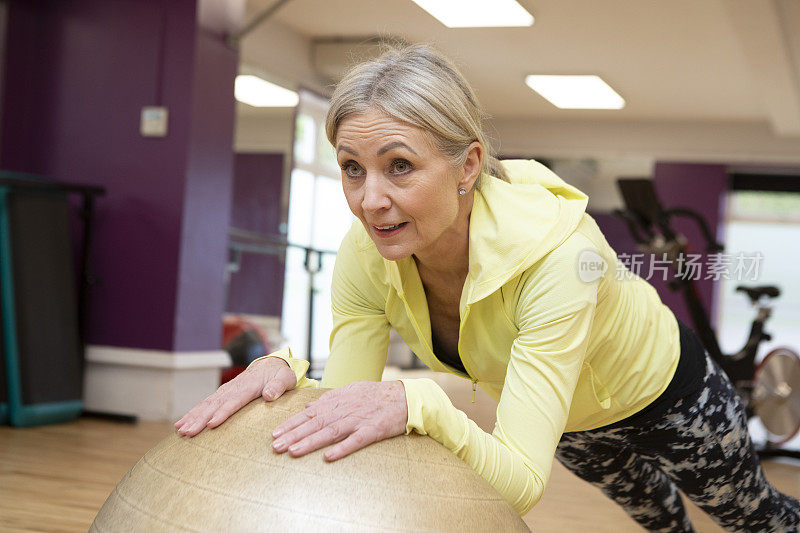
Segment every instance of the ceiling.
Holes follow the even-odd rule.
[[[800,162],[800,31],[800,2],[793,0],[518,0],[535,18],[534,26],[523,28],[447,28],[410,0],[290,0],[279,7],[270,19],[243,39],[243,62],[261,68],[275,78],[327,92],[331,85],[307,57],[305,66],[287,52],[283,59],[281,47],[303,49],[303,54],[313,55],[315,43],[332,39],[361,40],[372,36],[393,37],[412,42],[429,42],[455,60],[474,87],[485,109],[499,122],[535,124],[634,125],[639,128],[656,128],[663,124],[724,124],[756,133],[767,148],[772,138],[789,154],[796,145]],[[623,110],[559,110],[523,84],[526,74],[598,74],[627,100]],[[245,21],[274,4],[275,0],[247,0]]]

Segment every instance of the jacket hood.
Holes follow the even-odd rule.
[[[502,162],[511,183],[486,175],[482,180],[480,190],[475,190],[473,207],[470,218],[468,287],[465,287],[467,303],[478,301],[493,293],[509,280],[523,272],[560,244],[575,231],[585,212],[588,201],[587,195],[564,181],[541,163],[533,160],[507,160]]]
[[[521,273],[559,245],[574,232],[586,210],[588,197],[578,189],[568,184],[536,160],[506,160],[502,163],[511,182],[506,182],[488,175],[482,175],[480,190],[475,190],[469,230],[469,272],[462,294],[461,305],[474,303],[490,295],[508,281]],[[413,258],[407,258],[399,262],[384,260],[389,281],[400,293],[404,292],[402,279],[413,265]]]

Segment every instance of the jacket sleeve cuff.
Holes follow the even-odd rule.
[[[309,362],[303,359],[294,358],[289,347],[284,348],[261,357],[250,363],[250,365],[268,357],[276,357],[285,361],[295,374],[297,381],[296,388],[315,388],[320,385],[317,381],[304,377],[310,365]]]
[[[468,420],[465,414],[453,406],[446,394],[433,380],[426,378],[418,379],[401,379],[405,389],[408,414],[406,434],[413,432],[429,436],[442,444],[456,454],[464,445],[468,426]]]
[[[407,407],[408,417],[405,434],[408,435],[414,431],[422,435],[426,435],[424,419],[422,411],[423,407],[421,397],[424,390],[424,385],[419,384],[420,379],[399,379],[403,384],[405,391]]]

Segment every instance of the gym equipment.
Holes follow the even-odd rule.
[[[773,286],[738,286],[736,290],[746,294],[758,312],[752,322],[749,336],[743,348],[734,354],[723,354],[719,346],[716,334],[700,299],[696,284],[685,267],[688,247],[687,239],[672,228],[671,223],[676,216],[689,217],[698,225],[705,239],[705,252],[710,253],[722,252],[723,245],[715,241],[705,221],[699,213],[687,208],[664,209],[659,200],[651,179],[619,179],[617,183],[627,209],[614,211],[625,221],[640,251],[666,258],[674,275],[669,284],[670,289],[681,293],[689,311],[695,330],[709,354],[728,375],[745,405],[748,418],[757,415],[771,435],[763,449],[758,450],[761,456],[786,456],[800,458],[800,451],[782,449],[777,446],[792,439],[800,430],[800,355],[787,347],[778,348],[769,352],[757,366],[755,360],[761,342],[772,338],[763,328],[772,311],[768,300],[780,296],[780,288]]]
[[[1,171],[0,176],[0,273],[2,320],[0,351],[0,423],[8,422],[16,426],[30,426],[68,421],[80,415],[82,410],[83,366],[83,339],[89,278],[88,265],[94,196],[105,194],[101,187],[52,182],[39,176]],[[76,192],[83,197],[79,213],[83,221],[83,232],[79,290],[75,288],[73,252],[70,231],[70,211],[67,196]]]
[[[447,449],[429,437],[413,434],[380,441],[335,462],[325,462],[320,450],[299,458],[273,452],[271,430],[321,395],[325,389],[301,389],[289,391],[274,403],[257,398],[215,429],[207,429],[191,439],[174,433],[152,448],[120,481],[96,516],[89,532],[146,532],[179,529],[197,531],[369,531],[403,530],[420,531],[529,531],[522,519],[483,478]]]
[[[289,243],[283,236],[271,236],[236,228],[229,228],[229,259],[227,270],[228,274],[238,271],[243,253],[254,253],[266,255],[275,255],[284,259],[288,248],[304,250],[304,267],[308,275],[308,280],[306,357],[310,364],[309,377],[318,378],[322,376],[315,373],[315,366],[312,355],[313,351],[313,328],[315,312],[315,300],[317,291],[314,284],[315,276],[323,270],[323,255],[335,256],[339,252],[332,250],[326,250]]]
[[[269,346],[266,340],[266,336],[257,325],[239,316],[231,316],[223,319],[223,326],[222,347],[231,355],[232,367],[221,370],[220,385],[228,382],[244,371],[250,363],[267,353],[274,351],[273,347]]]

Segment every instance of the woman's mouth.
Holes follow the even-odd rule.
[[[404,222],[394,225],[373,226],[376,235],[380,236],[385,238],[393,236],[400,232],[407,224],[407,222]]]

